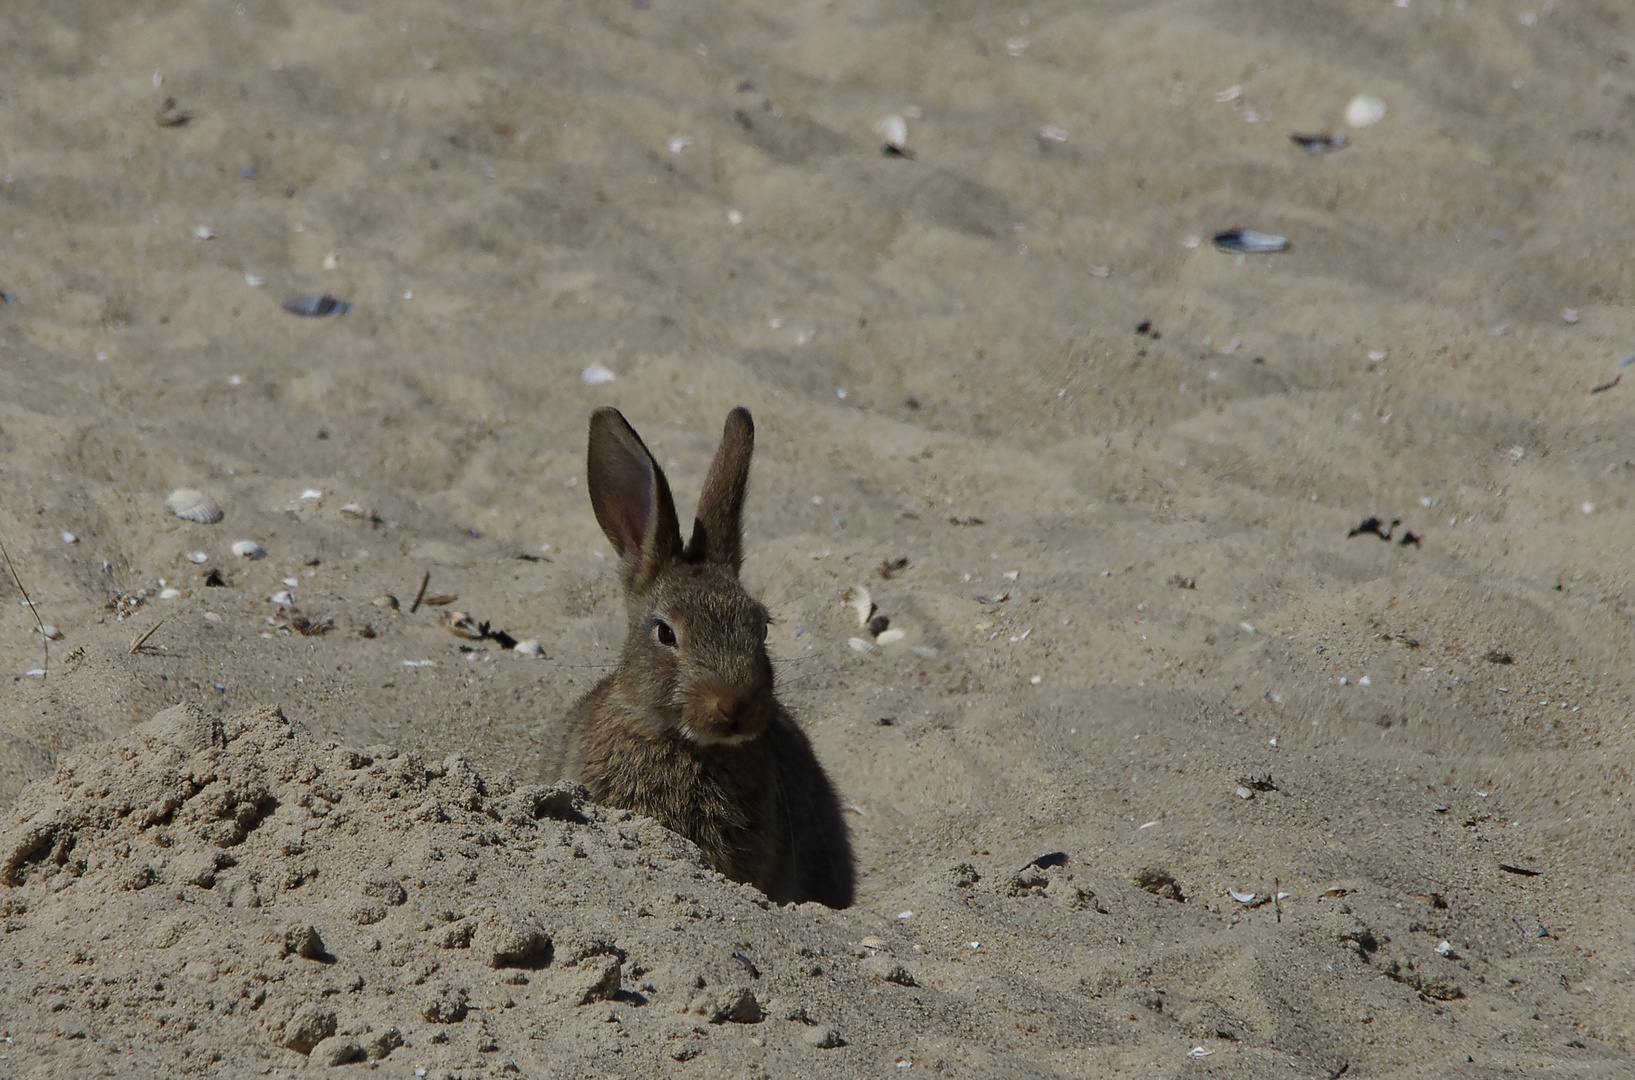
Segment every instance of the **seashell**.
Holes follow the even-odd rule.
[[[186,559],[195,564],[203,564],[208,561],[209,555],[202,551],[197,551],[186,554]]]
[[[351,311],[353,305],[346,301],[326,295],[307,295],[295,297],[285,301],[282,306],[285,311],[298,316],[307,317],[338,317]]]
[[[877,609],[866,587],[859,585],[848,588],[842,595],[842,601],[852,608],[856,614],[860,626],[868,626],[871,619]]]
[[[317,500],[322,499],[323,495],[321,489],[307,488],[301,493],[300,500]]]
[[[926,645],[917,645],[910,648],[912,654],[923,659],[935,659],[939,654],[938,650],[934,647]]]
[[[360,504],[354,503],[349,503],[342,506],[340,510],[341,514],[345,517],[358,519],[367,518],[369,515]]]
[[[591,386],[602,385],[613,381],[617,378],[614,372],[600,363],[593,363],[584,369],[581,376],[584,384]]]
[[[161,590],[159,594],[159,599],[164,600],[169,600],[179,598],[181,594],[180,590],[173,587],[168,587]]]
[[[861,637],[853,637],[847,640],[849,647],[854,651],[861,653],[871,653],[877,651],[873,643],[866,639]]]
[[[258,543],[252,540],[239,540],[232,545],[232,553],[237,557],[254,560],[264,558],[266,553],[263,547]]]
[[[537,639],[527,639],[517,643],[512,650],[517,655],[531,658],[542,659],[546,658],[545,651],[541,642]]]
[[[1256,898],[1256,894],[1251,892],[1245,893],[1230,888],[1226,891],[1233,899],[1241,904],[1248,904],[1253,902]]]
[[[213,524],[222,520],[224,516],[223,508],[213,499],[196,489],[177,489],[166,498],[166,506],[179,518],[206,524]]]
[[[282,606],[292,607],[296,605],[296,599],[293,593],[287,590],[282,590],[269,597],[270,602]]]
[[[252,273],[245,272],[244,278],[246,285],[253,288],[260,287],[264,282],[263,278]]]
[[[1236,253],[1267,253],[1280,252],[1287,249],[1289,243],[1285,237],[1249,229],[1236,228],[1214,235],[1213,244],[1220,250]]]
[[[78,537],[71,532],[65,530],[60,533],[63,543],[70,545],[78,544]]]
[[[1335,136],[1328,133],[1295,133],[1290,136],[1292,141],[1308,153],[1317,156],[1338,152],[1350,145],[1344,136]]]
[[[207,240],[214,239],[217,235],[214,229],[207,225],[199,225],[194,228],[193,233],[194,237],[199,240]]]
[[[1358,95],[1349,102],[1346,109],[1346,120],[1352,126],[1358,128],[1370,126],[1383,119],[1387,111],[1386,103],[1381,99],[1365,95]]]
[[[286,577],[282,579],[282,584],[292,589],[299,586],[299,580],[293,577]]]
[[[49,640],[57,640],[62,638],[63,634],[61,630],[53,624],[45,624],[37,628],[37,631]]]
[[[903,639],[906,635],[903,630],[896,628],[891,628],[883,631],[875,637],[876,643],[880,645],[888,645],[894,643]]]

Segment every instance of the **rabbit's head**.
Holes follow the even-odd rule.
[[[728,415],[722,440],[700,495],[691,538],[684,546],[668,481],[639,436],[616,409],[604,406],[592,414],[589,430],[588,487],[598,523],[619,556],[630,626],[623,655],[613,678],[613,693],[631,717],[654,729],[672,729],[699,743],[732,744],[759,737],[776,707],[771,666],[765,647],[769,613],[740,585],[741,518],[753,445],[753,425],[749,412],[740,406]]]

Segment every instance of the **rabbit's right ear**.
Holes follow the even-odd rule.
[[[722,439],[707,476],[698,502],[693,533],[683,556],[689,562],[705,562],[727,567],[736,576],[742,563],[742,516],[754,443],[754,425],[748,410],[740,406],[730,411],[725,424]]]
[[[589,492],[598,523],[621,559],[625,587],[639,589],[651,584],[664,569],[679,556],[682,546],[673,499],[664,474],[634,429],[616,409],[604,406],[593,413],[589,425],[587,476]]]

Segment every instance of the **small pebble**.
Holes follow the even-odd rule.
[[[1365,95],[1358,95],[1349,102],[1346,109],[1346,121],[1353,127],[1360,128],[1370,126],[1383,119],[1387,111],[1387,104],[1381,99]]]
[[[1349,144],[1344,136],[1334,136],[1327,133],[1317,134],[1296,134],[1291,135],[1291,140],[1308,153],[1316,156],[1338,152]]]
[[[167,600],[179,598],[181,594],[180,590],[173,587],[168,587],[161,590],[159,594],[159,599],[163,600]]]
[[[296,603],[296,598],[292,593],[286,590],[282,590],[269,597],[270,602],[282,606],[294,607]]]
[[[263,547],[258,543],[252,540],[239,540],[234,543],[231,549],[233,554],[241,558],[255,560],[264,558],[266,553]]]
[[[187,554],[186,558],[191,562],[195,564],[203,564],[208,561],[209,555],[202,551],[196,551]]]
[[[517,643],[512,650],[518,656],[540,659],[546,658],[545,651],[541,642],[537,639],[527,639]]]
[[[327,295],[307,295],[295,297],[285,301],[282,306],[285,311],[298,316],[307,317],[338,317],[352,311],[353,304]]]
[[[194,237],[199,240],[207,240],[214,239],[217,235],[214,229],[206,225],[199,225],[194,228],[193,233]]]
[[[73,545],[78,543],[78,539],[76,535],[71,532],[65,530],[60,533],[63,544]]]
[[[1255,798],[1255,792],[1248,787],[1239,785],[1236,789],[1235,793],[1240,799],[1249,800]]]
[[[600,363],[593,363],[584,369],[582,373],[582,383],[591,386],[602,385],[613,381],[617,378],[614,372]]]
[[[1042,684],[1042,677],[1037,675],[1030,678],[1030,685],[1036,686]]]
[[[1569,324],[1576,324],[1579,320],[1579,309],[1567,308],[1562,311],[1562,317],[1565,322]]]
[[[836,1027],[825,1025],[817,1025],[806,1029],[802,1036],[804,1042],[813,1047],[825,1049],[843,1046],[845,1041]]]

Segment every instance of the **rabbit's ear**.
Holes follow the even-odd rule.
[[[605,407],[597,409],[590,418],[587,466],[589,492],[598,523],[622,561],[622,576],[627,587],[640,588],[649,585],[681,553],[681,540],[673,500],[666,478],[639,436],[616,409]]]
[[[727,417],[722,440],[705,481],[698,503],[693,532],[684,554],[688,562],[705,562],[728,567],[736,575],[740,569],[742,554],[742,514],[754,441],[753,421],[747,409],[737,406]]]

